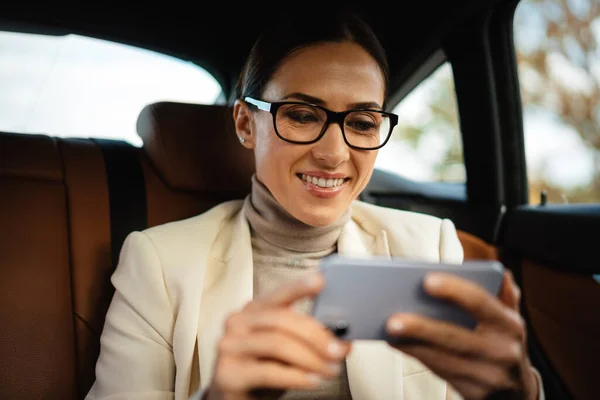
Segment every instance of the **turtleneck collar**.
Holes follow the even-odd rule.
[[[312,226],[304,223],[292,216],[275,198],[264,184],[254,175],[252,179],[252,192],[245,200],[245,214],[252,229],[252,233],[275,247],[285,250],[304,253],[324,251],[335,246],[344,225],[349,221],[351,214],[350,208],[335,222],[326,226]]]

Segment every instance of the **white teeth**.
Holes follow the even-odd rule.
[[[331,188],[335,187],[340,186],[344,183],[344,179],[340,178],[341,179],[334,179],[330,178],[328,179],[315,177],[302,174],[301,176],[302,180],[323,188]]]

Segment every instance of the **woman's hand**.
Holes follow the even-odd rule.
[[[453,302],[469,312],[477,318],[478,324],[475,330],[471,331],[453,324],[438,321],[416,315],[398,314],[391,317],[388,321],[388,332],[395,337],[417,339],[420,344],[399,344],[394,346],[401,351],[418,359],[440,377],[448,382],[466,399],[482,399],[494,394],[494,398],[521,399],[536,399],[538,395],[538,384],[526,352],[526,331],[524,322],[519,313],[520,290],[515,284],[511,274],[507,270],[499,298],[493,297],[478,285],[454,275],[439,273],[429,275],[425,281],[425,290],[432,296]]]
[[[319,273],[303,281],[295,282],[279,289],[272,293],[252,301],[241,311],[233,314],[227,319],[224,334],[218,345],[218,354],[213,378],[206,399],[253,399],[252,391],[268,389],[309,389],[317,387],[322,380],[339,374],[340,364],[350,350],[349,344],[337,340],[328,329],[313,318],[294,311],[291,307],[294,302],[300,299],[314,297],[323,287],[325,279]]]

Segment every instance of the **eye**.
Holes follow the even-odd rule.
[[[382,117],[381,114],[369,112],[357,112],[349,114],[347,117],[345,125],[350,129],[361,132],[368,132],[372,131],[377,130],[382,121]]]
[[[319,123],[323,121],[324,115],[320,115],[319,110],[309,106],[303,105],[292,104],[290,105],[286,105],[280,108],[277,118],[280,118],[291,123],[302,125]]]
[[[353,129],[357,130],[366,131],[374,129],[378,126],[377,125],[371,122],[367,121],[353,120],[355,121],[348,121],[347,126]]]
[[[318,122],[319,120],[315,114],[311,112],[303,111],[294,111],[290,110],[285,113],[285,117],[286,117],[296,122],[301,123],[309,123]]]

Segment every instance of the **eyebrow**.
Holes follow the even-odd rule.
[[[325,106],[325,101],[316,97],[312,96],[299,92],[295,92],[285,96],[280,99],[283,101],[291,99],[295,99],[309,103],[321,106]],[[383,108],[376,102],[358,102],[354,103],[348,104],[348,109],[376,109],[380,110]]]

